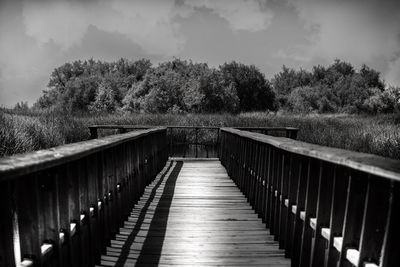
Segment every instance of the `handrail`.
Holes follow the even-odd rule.
[[[292,266],[380,266],[385,267],[400,266],[400,254],[398,248],[400,217],[398,213],[400,209],[400,161],[373,155],[305,143],[282,137],[275,137],[229,128],[221,128],[220,158],[228,173],[248,199],[255,210],[263,219],[279,244],[280,248],[285,249],[285,256],[291,258]]]
[[[170,157],[196,157],[194,158],[203,157],[215,157],[217,156],[219,141],[219,127],[211,126],[164,126],[167,130],[169,153]],[[117,129],[119,133],[124,133],[128,130],[148,129],[152,126],[134,125],[92,125],[87,128],[89,128],[92,140],[98,137],[98,129]],[[182,129],[184,133],[184,141],[177,141],[176,138],[180,135],[176,133],[181,131]],[[210,134],[210,129],[214,133]],[[206,133],[207,137],[203,138]],[[204,142],[206,138],[208,142]]]
[[[168,130],[167,132],[169,145],[169,155],[172,157],[180,156],[187,157],[214,157],[218,156],[219,138],[220,127],[212,126],[190,126],[169,125],[165,126]],[[146,125],[126,125],[107,124],[103,125],[92,125],[88,126],[92,140],[98,138],[98,129],[117,129],[119,133],[124,133],[131,130],[147,129],[153,127]],[[289,138],[296,139],[299,128],[287,127],[234,127],[237,129],[241,129],[249,131],[260,131],[265,134],[277,133],[277,132]],[[184,141],[182,142],[176,140],[177,132],[181,132],[181,130],[185,131]],[[212,135],[209,131],[213,131]],[[204,142],[206,138],[208,142]]]
[[[99,263],[100,256],[109,242],[118,231],[123,222],[130,213],[134,203],[138,201],[145,188],[165,165],[168,155],[166,128],[154,128],[65,145],[58,147],[0,159],[0,266],[73,266],[93,266]]]
[[[281,137],[267,136],[261,134],[228,128],[223,128],[220,130],[234,134],[271,145],[282,150],[300,155],[307,156],[320,160],[348,167],[371,174],[395,180],[400,181],[400,161],[371,154],[351,151],[342,149],[323,146],[290,139]]]
[[[126,133],[119,135],[114,135],[101,138],[78,142],[73,143],[47,149],[40,150],[23,154],[0,158],[0,181],[18,176],[24,175],[69,162],[108,148],[116,146],[124,142],[127,142],[154,133],[166,130],[166,128],[160,127],[152,129]]]
[[[136,130],[141,129],[148,129],[156,126],[142,125],[128,125],[106,124],[103,125],[99,124],[97,125],[92,125],[88,126],[91,134],[91,138],[93,139],[98,137],[97,129],[118,129],[120,133],[122,133],[130,129]],[[261,131],[265,133],[272,131],[281,131],[286,133],[286,137],[296,139],[299,129],[292,127],[253,127],[235,126],[231,128],[242,130],[251,131]],[[164,127],[178,129],[191,129],[189,128],[206,129],[218,130],[222,127],[214,126],[189,126],[171,125],[162,126]],[[156,127],[161,127],[160,125]]]
[[[253,131],[260,132],[264,134],[268,134],[271,132],[283,132],[285,133],[285,137],[293,139],[297,139],[297,134],[299,130],[299,128],[291,127],[232,127],[239,130],[249,131]]]

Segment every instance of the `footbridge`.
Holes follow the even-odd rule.
[[[378,156],[304,143],[296,140],[297,128],[234,128],[170,126],[162,127],[119,125],[93,125],[90,130],[93,139],[49,149],[0,159],[0,266],[317,266],[358,266],[363,267],[386,266],[400,266],[400,162]]]

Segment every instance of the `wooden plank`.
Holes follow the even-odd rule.
[[[144,130],[117,135],[109,136],[97,139],[73,143],[52,148],[23,154],[6,157],[0,159],[0,181],[14,177],[24,175],[48,168],[67,163],[76,160],[93,153],[110,148],[129,141],[134,140],[159,132],[165,132],[166,128],[160,128]]]
[[[337,250],[334,246],[334,238],[342,236],[343,223],[345,214],[347,193],[348,186],[349,180],[349,174],[348,169],[340,166],[336,166],[334,176],[332,191],[333,192],[332,199],[330,219],[329,228],[330,232],[328,240],[328,245],[326,249],[325,256],[325,261],[324,266],[334,267],[338,265],[337,264],[339,254]]]
[[[14,214],[15,210],[13,210],[12,205],[13,196],[12,191],[12,182],[4,182],[0,184],[0,238],[0,266],[12,266],[15,264],[13,244],[13,226]]]
[[[261,134],[242,131],[230,128],[221,128],[222,132],[230,133],[238,136],[268,144],[282,150],[328,162],[342,166],[345,166],[357,170],[378,176],[400,181],[400,161],[382,157],[375,155],[328,147],[297,141],[289,138],[268,136]]]
[[[50,266],[58,264],[60,255],[58,248],[59,248],[59,231],[60,227],[59,222],[58,197],[58,188],[57,173],[55,169],[50,169],[50,170],[39,172],[37,181],[38,185],[37,196],[39,213],[38,211],[39,239],[43,248],[47,247],[45,254],[42,249],[41,262],[45,263]]]
[[[279,240],[280,248],[285,248],[286,244],[287,232],[287,227],[288,213],[289,209],[285,204],[286,198],[288,201],[289,190],[290,168],[291,170],[292,161],[291,154],[287,153],[282,153],[282,162],[280,179],[281,189],[280,203],[279,234]]]
[[[34,263],[40,265],[41,263],[41,245],[43,241],[39,239],[39,227],[40,227],[38,219],[39,214],[39,205],[37,197],[37,191],[39,191],[37,180],[37,175],[28,175],[18,179],[16,185],[15,183],[16,208],[18,216],[18,221],[19,235],[21,251],[21,259],[28,258],[32,259]]]
[[[308,167],[309,163],[307,159],[303,158],[299,160],[298,181],[296,196],[296,207],[294,210],[292,206],[292,212],[294,215],[294,222],[293,220],[294,228],[292,242],[293,246],[292,253],[291,257],[293,266],[298,266],[300,262],[301,254],[302,239],[304,228],[304,221],[300,217],[300,213],[305,210],[305,206],[307,189],[308,171]]]
[[[319,179],[320,173],[320,162],[314,159],[311,159],[308,164],[307,187],[306,197],[305,202],[305,214],[303,226],[301,246],[300,255],[300,266],[309,266],[310,262],[310,257],[312,249],[312,239],[314,232],[310,225],[310,218],[314,218],[316,213],[318,190]]]
[[[398,253],[399,249],[400,231],[400,217],[398,213],[400,209],[400,182],[392,182],[391,186],[390,199],[390,206],[385,229],[385,234],[381,254],[381,266],[385,267],[396,266],[400,266],[400,253]]]
[[[252,209],[249,203],[230,179],[218,161],[212,164],[200,162],[181,163],[179,168],[175,165],[163,176],[159,175],[152,183],[148,185],[138,205],[136,205],[124,226],[108,248],[106,255],[102,256],[101,266],[105,266],[155,265],[203,265],[212,266],[219,265],[242,266],[290,266],[290,261],[284,258],[284,251],[279,249],[278,244],[268,232],[265,226]],[[225,172],[225,176],[214,177],[213,170],[217,173]]]
[[[360,242],[358,250],[359,252],[359,262],[358,266],[362,267],[365,261],[373,263],[379,264],[381,253],[381,249],[384,237],[385,228],[388,215],[390,192],[390,181],[381,179],[377,177],[371,177],[368,184],[366,199],[363,218],[361,227]]]
[[[347,249],[352,248],[358,248],[361,232],[361,228],[364,211],[365,202],[366,198],[366,193],[368,181],[362,177],[362,175],[358,172],[352,172],[350,177],[349,186],[347,193],[347,199],[346,204],[345,215],[342,235],[343,233],[342,245],[339,258],[339,264],[346,266],[350,266],[348,261],[346,259]]]
[[[287,219],[285,227],[286,227],[285,235],[285,257],[291,257],[293,248],[293,242],[294,228],[296,216],[296,212],[293,214],[293,205],[297,208],[296,204],[299,187],[299,176],[301,160],[295,155],[291,155],[290,160],[290,166],[288,176],[288,189],[287,206],[285,202],[286,212],[285,210]]]
[[[333,165],[325,162],[321,164],[318,187],[318,195],[315,220],[316,218],[316,225],[313,240],[311,255],[311,265],[318,267],[324,265],[324,261],[325,249],[327,244],[327,240],[322,236],[322,228],[329,226],[330,220],[330,210],[332,203],[332,188],[334,173],[335,170]]]

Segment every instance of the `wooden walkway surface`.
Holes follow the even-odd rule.
[[[279,249],[277,244],[265,226],[252,209],[243,195],[228,176],[224,168],[219,161],[169,161],[163,170],[147,188],[139,203],[135,206],[128,220],[107,249],[107,253],[101,257],[101,266],[290,266],[290,260],[284,258],[284,251]]]

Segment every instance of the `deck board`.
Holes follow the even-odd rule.
[[[164,169],[147,188],[126,222],[101,258],[101,266],[277,266],[290,266],[290,260],[284,257],[284,251],[278,248],[278,243],[273,240],[265,226],[253,211],[243,195],[228,176],[224,168],[219,161],[170,161]]]

